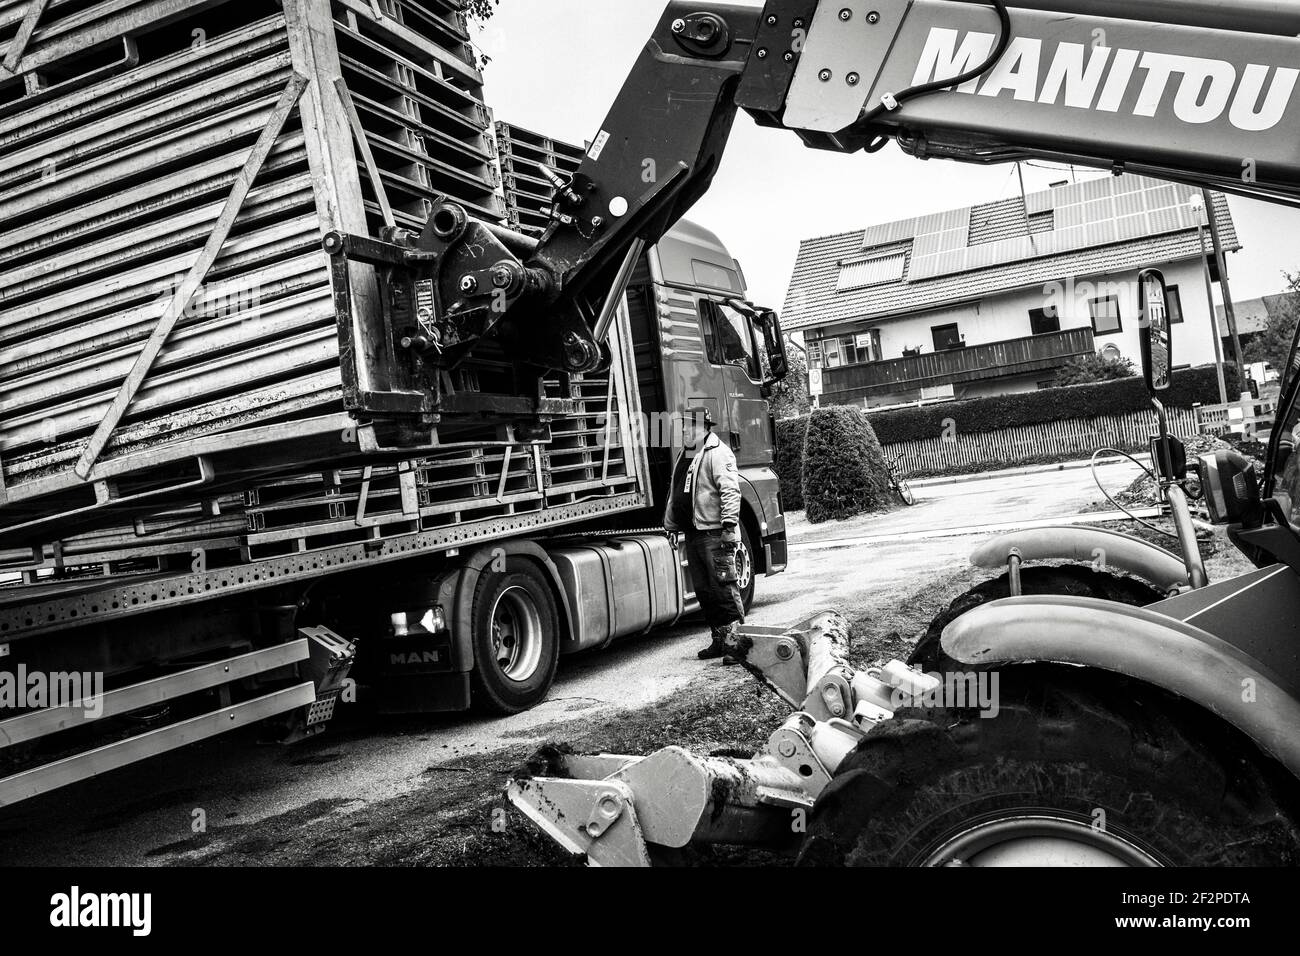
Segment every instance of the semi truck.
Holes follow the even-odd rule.
[[[743,503],[737,570],[748,603],[758,576],[782,572],[787,555],[767,396],[786,369],[778,316],[747,301],[744,274],[715,233],[679,217],[634,251],[598,295],[600,341],[544,335],[582,323],[562,302],[534,294],[537,278],[502,258],[442,289],[425,274],[444,258],[415,248],[418,238],[469,230],[468,248],[535,251],[547,231],[517,216],[525,172],[499,167],[500,156],[531,163],[525,205],[564,186],[562,158],[584,151],[493,125],[458,0],[144,0],[0,2],[0,690],[0,807],[253,723],[267,736],[290,741],[322,732],[338,705],[363,698],[381,712],[522,711],[545,698],[561,658],[677,622],[696,608],[689,572],[659,523],[672,464],[675,411],[708,405],[739,462]],[[448,295],[471,296],[481,286],[486,307],[441,324]],[[526,297],[539,311],[530,322],[503,321],[505,307]]]

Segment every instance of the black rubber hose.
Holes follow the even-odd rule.
[[[1010,16],[1004,0],[988,0],[998,15],[1001,26],[1000,37],[991,55],[980,65],[954,78],[933,81],[909,88],[893,96],[900,107],[905,101],[939,90],[960,85],[981,76],[997,64],[1006,50],[1012,38],[1012,30]],[[856,125],[864,125],[872,122],[883,113],[894,112],[881,103],[864,113]]]

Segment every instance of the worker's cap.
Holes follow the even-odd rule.
[[[680,416],[683,424],[690,423],[701,424],[709,428],[715,427],[717,423],[714,418],[710,409],[706,406],[693,406],[685,409]]]

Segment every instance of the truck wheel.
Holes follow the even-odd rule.
[[[905,711],[873,730],[847,758],[815,806],[799,861],[803,865],[896,866],[1022,866],[1292,865],[1300,861],[1300,838],[1293,804],[1259,766],[1241,756],[1251,749],[1221,728],[1178,719],[1133,693],[1118,708],[1092,690],[1039,682],[1012,700],[1004,693],[999,714],[986,718],[970,711]]]
[[[525,561],[513,561],[506,572],[483,570],[474,598],[472,629],[475,658],[473,677],[473,700],[476,707],[499,714],[514,714],[530,708],[544,699],[554,678],[559,656],[559,619],[552,590],[541,572]]]
[[[1022,569],[1021,578],[1022,594],[1088,597],[1143,607],[1165,599],[1167,595],[1159,589],[1133,578],[1123,577],[1077,565],[1027,567]],[[944,628],[959,616],[980,605],[1011,596],[1009,575],[984,582],[953,600],[948,609],[935,618],[909,658],[909,662],[927,672],[960,669],[964,666],[950,660],[943,654],[940,641]]]
[[[737,583],[742,599],[744,611],[748,613],[753,603],[756,587],[755,559],[752,541],[748,532],[742,523],[740,529],[741,541],[736,551],[736,560],[738,576]]]

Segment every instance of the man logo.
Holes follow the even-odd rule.
[[[398,653],[390,654],[390,664],[396,666],[406,666],[420,664],[436,664],[440,662],[440,653],[434,650],[420,652]]]

